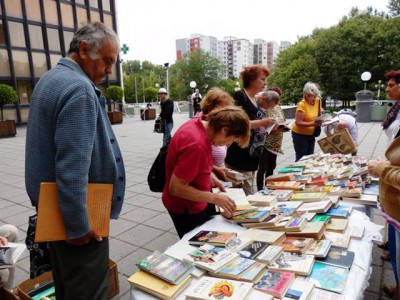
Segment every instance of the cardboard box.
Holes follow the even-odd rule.
[[[18,285],[18,295],[21,300],[32,300],[27,294],[29,291],[33,290],[35,286],[45,283],[53,279],[51,271],[44,273],[37,277],[33,279],[29,279],[25,281]],[[119,293],[120,289],[118,275],[118,271],[116,262],[110,259],[109,262],[109,267],[110,271],[109,276],[109,286],[110,284],[109,293],[109,299],[110,299]],[[13,300],[19,298],[10,298],[9,299]],[[0,299],[4,299],[1,296]],[[6,299],[8,300],[8,298],[4,298]]]
[[[3,287],[1,287],[0,290],[0,299],[5,300],[19,300],[19,298],[11,292],[7,290]]]

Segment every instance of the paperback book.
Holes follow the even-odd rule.
[[[309,193],[296,193],[292,196],[290,200],[308,202],[312,202],[321,201],[325,198],[326,194],[326,192],[313,192]]]
[[[1,246],[0,249],[0,269],[3,268],[7,268],[11,267],[16,264],[22,254],[25,250],[26,249],[26,245],[21,243],[13,243],[9,242],[6,246]]]
[[[274,271],[270,270],[266,270],[262,276],[260,277],[259,281],[254,284],[254,289],[271,295],[277,298],[281,298],[285,295],[291,284],[295,278],[295,274],[291,272]]]
[[[276,227],[277,225],[284,216],[285,215],[281,214],[270,213],[264,220],[260,222],[248,223],[242,223],[242,226],[249,228],[267,228]]]
[[[235,237],[235,238],[229,241],[227,245],[226,243],[225,249],[228,250],[236,252],[252,243],[253,241],[252,239],[243,237]]]
[[[259,241],[266,242],[270,244],[279,244],[285,237],[285,233],[283,232],[266,230],[253,228],[248,228],[250,229],[246,230],[240,234],[241,239],[242,237],[249,238],[255,241]]]
[[[283,247],[284,251],[295,253],[304,253],[311,244],[312,244],[313,240],[312,238],[291,237],[287,237],[278,245],[282,247]]]
[[[346,285],[347,278],[349,271],[348,269],[321,263],[316,261],[313,266],[312,271],[308,278],[314,283],[316,287],[337,293],[341,294],[344,290]]]
[[[325,213],[331,208],[332,204],[329,200],[324,200],[324,201],[305,203],[304,203],[296,210],[301,211],[305,211],[319,213]]]
[[[296,274],[296,275],[307,276],[310,274],[315,258],[313,255],[301,254],[291,253],[287,252],[283,252],[268,268],[271,270],[276,270],[292,272]]]
[[[329,209],[326,213],[326,215],[334,217],[348,218],[348,217],[352,211],[352,207],[350,206],[338,205],[337,207],[333,207]]]
[[[216,246],[220,246],[224,247],[230,240],[234,239],[237,235],[237,233],[233,232],[212,231],[202,230],[189,239],[188,243],[192,245],[198,245],[211,244]]]
[[[261,253],[257,256],[256,260],[257,260],[268,265],[269,265],[275,261],[283,252],[283,247],[280,246],[270,245]]]
[[[276,205],[275,208],[280,210],[281,212],[287,216],[289,216],[293,214],[296,210],[303,202],[301,201],[288,201],[284,202],[281,202]]]
[[[211,271],[211,275],[224,278],[240,280],[240,274],[247,270],[248,269],[256,263],[256,261],[255,260],[241,257],[238,257],[226,265],[221,268],[217,273],[212,273]]]
[[[308,300],[310,296],[310,295],[314,288],[314,283],[310,282],[296,278],[289,288],[284,297],[283,300]],[[326,300],[328,299],[322,298],[320,298]]]
[[[331,241],[329,240],[314,240],[314,241],[306,251],[305,253],[310,255],[314,255],[316,257],[326,257],[331,247]]]
[[[251,205],[255,206],[270,207],[277,205],[278,199],[276,195],[263,195],[259,194],[255,193],[257,194],[249,195],[248,194],[247,199]]]
[[[331,218],[329,222],[326,225],[326,230],[329,231],[341,233],[344,233],[349,223],[349,221],[348,219],[338,218]]]
[[[265,266],[266,267],[264,263],[256,262],[256,263],[239,275],[239,279],[238,280],[247,282],[251,282],[253,283],[257,282],[260,277],[265,270]]]
[[[345,268],[350,269],[353,263],[355,254],[354,252],[335,247],[331,247],[326,257],[320,258],[316,258],[319,262],[336,266]]]
[[[324,236],[325,234],[325,238],[331,241],[333,246],[345,249],[347,249],[348,246],[351,238],[349,234],[344,233],[340,233],[325,231]]]
[[[329,221],[331,217],[326,215],[316,215],[312,220],[312,222],[324,222],[325,224]]]
[[[377,195],[363,194],[358,198],[350,197],[342,197],[342,200],[347,202],[351,202],[353,203],[366,205],[377,206],[378,204],[378,197]]]
[[[251,210],[237,215],[229,219],[231,221],[237,223],[254,223],[261,222],[266,219],[269,215],[270,210],[258,209],[256,210]]]
[[[304,237],[316,239],[321,239],[325,231],[325,224],[322,222],[307,222],[306,227],[305,225],[304,229],[299,232],[286,232],[286,235],[289,236]]]
[[[256,259],[260,253],[262,253],[270,244],[266,242],[257,241],[253,241],[252,243],[237,252],[241,257],[242,257],[250,259]]]
[[[299,182],[293,181],[276,181],[272,182],[268,182],[266,183],[266,187],[272,189],[281,189],[296,190],[300,190],[304,188],[304,184]]]

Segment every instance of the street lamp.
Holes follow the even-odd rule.
[[[378,80],[378,84],[375,84],[375,89],[376,87],[378,89],[377,96],[378,101],[380,98],[380,94],[381,88],[382,90],[385,86],[386,85],[382,84],[382,80]]]
[[[156,83],[155,86],[157,90],[157,94],[160,86],[159,83]],[[157,95],[156,102],[158,102],[159,98],[158,97],[158,93]]]
[[[168,63],[164,63],[164,67],[166,68],[166,72],[167,88],[167,95],[168,97],[170,96],[169,92],[170,94],[169,83],[169,63],[167,62]]]
[[[190,95],[189,100],[188,106],[189,114],[189,118],[192,118],[193,116],[193,105],[192,100]],[[191,87],[192,89],[193,94],[195,91],[195,89],[197,85],[195,81],[191,81],[189,85],[190,85],[190,89]]]
[[[236,92],[240,90],[240,85],[239,81],[237,81],[235,86],[234,91]]]
[[[362,73],[361,76],[361,80],[364,81],[364,90],[366,90],[366,85],[368,80],[369,81],[371,78],[371,73],[367,71],[366,71]]]

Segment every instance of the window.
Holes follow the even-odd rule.
[[[61,51],[60,44],[59,33],[57,29],[49,28],[47,28],[47,30],[49,49],[51,51]]]
[[[17,47],[26,47],[24,32],[22,23],[13,22],[9,21],[11,22],[8,22],[10,35],[11,43],[12,46]]]
[[[102,6],[103,4],[102,8],[103,6],[103,11],[111,11],[110,4],[110,0],[102,0]]]
[[[41,22],[41,16],[39,0],[29,0],[29,5],[26,0],[27,10],[27,16],[29,20],[31,20]]]
[[[85,5],[85,0],[75,0],[75,3]]]
[[[91,22],[96,22],[96,21],[100,22],[100,13],[95,11],[90,11],[91,17]]]
[[[60,3],[61,7],[62,19],[63,27],[74,28],[73,12],[73,8],[71,4]]]
[[[80,27],[88,22],[87,14],[86,9],[80,7],[76,7],[77,17],[78,27]]]
[[[52,69],[54,67],[55,67],[62,56],[60,55],[54,54],[50,54],[50,60]]]
[[[20,102],[20,104],[29,104],[31,100],[32,89],[30,81],[19,81],[18,79],[17,84],[17,89],[18,95]]]
[[[44,48],[43,40],[42,29],[40,26],[30,25],[28,25],[30,40],[32,49],[38,49],[43,50]]]
[[[107,14],[103,14],[104,20],[104,24],[110,28],[114,29],[113,28],[112,16]]]
[[[90,7],[94,8],[98,8],[98,0],[89,0]]]
[[[15,75],[18,77],[30,77],[30,70],[29,65],[28,56],[26,51],[18,50],[13,50],[12,52],[14,65]]]
[[[57,8],[56,1],[52,0],[43,0],[44,7],[45,9],[45,13],[46,23],[54,25],[58,25],[59,24],[58,21]]]
[[[5,37],[3,24],[1,20],[0,21],[0,45],[5,45]]]
[[[3,49],[0,49],[0,76],[10,77],[10,71],[9,60],[7,50]]]
[[[34,70],[35,76],[36,78],[40,77],[48,70],[47,66],[46,57],[44,53],[42,53],[32,52],[32,57]]]
[[[74,32],[66,31],[62,32],[64,33],[65,51],[68,52],[70,44],[71,40],[72,41],[74,34]]]
[[[5,0],[5,6],[8,17],[9,16],[22,18],[22,12],[21,1],[9,0]]]

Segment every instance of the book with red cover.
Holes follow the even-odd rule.
[[[291,284],[295,278],[295,274],[290,272],[286,272],[266,270],[255,284],[254,289],[271,295],[277,298],[282,298],[285,294],[289,288]]]
[[[314,178],[309,182],[305,184],[310,185],[317,185],[322,186],[320,185],[325,185],[327,181],[327,178],[323,176],[318,176],[320,177]]]

